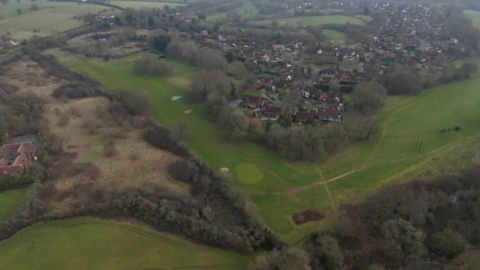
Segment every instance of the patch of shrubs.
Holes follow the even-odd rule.
[[[104,94],[102,90],[98,87],[94,87],[89,83],[80,81],[76,81],[63,85],[59,87],[53,91],[52,95],[57,98],[66,97],[73,99],[92,97],[102,96]]]

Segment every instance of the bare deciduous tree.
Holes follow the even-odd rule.
[[[179,120],[181,121],[177,121],[172,129],[172,132],[175,137],[182,141],[184,141],[188,138],[189,134],[189,130],[190,126],[189,122],[184,120]]]
[[[386,94],[386,89],[380,84],[376,82],[373,81],[369,82],[360,83],[355,86],[352,94],[353,106],[356,111],[362,114],[371,114],[376,112],[381,109],[385,104]]]
[[[202,69],[194,75],[191,85],[189,89],[187,89],[186,96],[187,99],[192,102],[202,102],[206,101],[208,95],[212,93],[219,93],[221,96],[226,97],[229,95],[230,89],[230,80],[225,73],[219,70],[210,70]]]
[[[157,57],[148,55],[144,55],[136,59],[134,63],[134,69],[139,73],[145,75],[149,75],[155,77],[165,76],[171,73],[171,70],[162,59],[157,59]]]

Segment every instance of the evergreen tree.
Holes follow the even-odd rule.
[[[155,23],[154,19],[151,17],[149,17],[148,20],[148,25],[151,27],[153,27]]]
[[[121,17],[115,16],[114,20],[116,25],[121,26],[122,26],[123,23],[122,22],[120,18]]]
[[[369,15],[370,14],[370,10],[366,5],[363,10],[363,14],[365,15]]]

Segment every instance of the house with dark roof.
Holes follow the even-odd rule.
[[[354,74],[352,72],[348,71],[341,71],[339,75],[339,81],[350,81],[354,79]]]
[[[263,113],[266,117],[273,118],[278,118],[282,114],[283,108],[279,106],[273,106],[269,105],[267,106],[266,106],[263,112]]]
[[[315,88],[316,87],[306,86],[302,92],[302,96],[305,98],[309,99],[320,100],[324,98],[324,95],[321,89]]]
[[[341,122],[342,120],[342,113],[335,108],[330,107],[328,108],[319,110],[318,113],[318,118],[322,121],[337,122]]]
[[[241,103],[240,106],[245,108],[256,109],[262,109],[265,104],[265,100],[260,97],[256,96],[249,95],[245,95],[243,98]]]
[[[336,77],[336,70],[334,69],[323,69],[319,71],[319,77],[324,80],[329,80]]]
[[[312,111],[297,111],[295,115],[295,121],[298,123],[304,123],[310,121],[314,119],[314,112]]]
[[[280,80],[276,80],[270,85],[269,89],[272,91],[277,92],[281,89],[285,88],[287,84],[286,83],[285,81]]]
[[[358,82],[362,82],[367,81],[368,77],[368,74],[364,72],[356,72],[355,75],[355,80]]]

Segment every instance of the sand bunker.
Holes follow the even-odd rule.
[[[183,97],[181,96],[175,96],[170,99],[173,101],[177,100]]]
[[[231,174],[228,168],[224,167],[225,168],[221,168],[221,171],[224,177],[231,177]]]
[[[191,110],[187,110],[183,112],[186,114],[189,114],[193,111]]]

